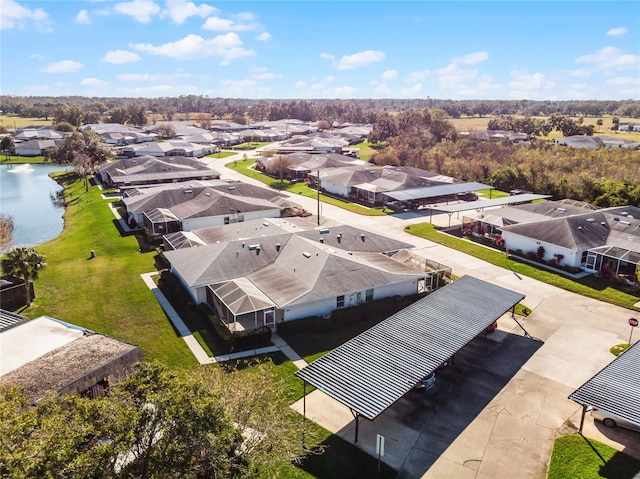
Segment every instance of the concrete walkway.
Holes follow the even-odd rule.
[[[169,319],[174,328],[183,339],[197,360],[201,365],[224,362],[249,357],[272,353],[280,351],[300,369],[307,364],[277,333],[273,332],[271,338],[272,346],[236,352],[213,357],[209,356],[199,343],[165,296],[157,286],[152,277],[159,275],[159,273],[155,272],[141,274],[142,279],[153,294]]]

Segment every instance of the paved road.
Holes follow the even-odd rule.
[[[495,371],[508,371],[504,385],[495,389],[479,411],[470,418],[459,411],[443,409],[442,415],[465,417],[464,422],[455,421],[455,434],[447,434],[447,422],[436,422],[444,433],[436,437],[427,417],[418,415],[418,420],[424,421],[424,427],[406,427],[392,417],[386,417],[362,427],[359,447],[375,453],[375,436],[382,430],[391,437],[398,436],[398,450],[390,452],[392,465],[400,470],[400,477],[501,479],[506,478],[544,479],[555,434],[573,432],[580,419],[580,407],[566,397],[612,360],[609,347],[629,340],[628,318],[636,312],[581,296],[495,266],[435,243],[404,233],[403,228],[408,224],[429,221],[429,214],[406,213],[401,215],[368,217],[357,215],[327,204],[322,204],[321,221],[332,220],[390,236],[415,245],[418,252],[428,258],[450,266],[457,276],[468,274],[526,295],[524,302],[534,312],[521,322],[530,334],[542,341],[525,357],[506,352],[493,357]],[[321,393],[314,391],[315,396],[307,401],[307,412],[310,417],[347,440],[352,440],[350,415]],[[640,458],[640,433],[607,429],[586,417],[585,434]],[[228,159],[207,159],[224,177],[260,184],[224,167]],[[510,344],[519,342],[512,335],[523,336],[516,322],[501,319],[500,328]],[[314,213],[317,207],[314,200],[293,195],[292,199]],[[433,215],[433,223],[446,226],[451,219],[445,214]],[[454,214],[450,224],[460,224]],[[515,361],[518,370],[509,371]]]

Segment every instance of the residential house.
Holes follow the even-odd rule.
[[[288,165],[283,175],[286,179],[306,180],[308,173],[326,168],[334,168],[365,165],[363,161],[347,156],[335,153],[317,153],[299,152],[285,155],[293,163]],[[256,159],[255,169],[259,171],[267,171],[272,167],[276,169],[282,155],[276,155],[268,157],[261,157]]]
[[[231,330],[251,329],[266,326],[276,328],[278,323],[312,316],[328,316],[335,310],[387,297],[413,295],[425,290],[426,273],[410,267],[380,252],[350,251],[297,234],[285,233],[167,251],[163,253],[171,268],[171,272],[178,278],[195,302],[208,304]],[[367,243],[367,233],[362,233],[361,242]],[[319,237],[323,234],[318,230],[309,234]]]
[[[640,259],[640,208],[632,206],[623,206],[594,210],[570,215],[511,225],[502,227],[501,232],[506,247],[511,251],[532,252],[542,259],[554,261],[559,265],[579,268],[591,272],[598,272],[625,277],[632,283],[636,283]]]
[[[576,135],[574,136],[565,137],[555,140],[555,145],[588,148],[592,149],[605,148],[614,148],[639,149],[639,142],[623,138],[607,136],[590,136]]]
[[[50,128],[25,128],[16,133],[13,137],[15,144],[32,140],[64,140],[64,133],[54,130]]]
[[[99,396],[105,393],[108,389],[131,373],[135,364],[143,359],[142,353],[137,346],[46,316],[42,316],[32,320],[0,309],[0,387],[18,386],[24,388],[30,401],[35,402],[44,396],[47,391],[53,390],[63,394],[78,394],[91,397]]]
[[[380,168],[361,166],[353,166],[342,168],[326,168],[316,172],[312,171],[308,173],[310,186],[315,187],[319,179],[322,191],[365,203],[374,206],[381,206],[384,201],[386,192],[456,183],[454,178],[411,167],[401,167],[387,166]]]
[[[215,152],[217,148],[212,145],[204,145],[181,140],[169,140],[160,142],[148,142],[127,146],[120,148],[118,156],[123,157],[147,156],[163,157],[178,156],[196,158],[202,157]]]
[[[129,223],[143,225],[147,233],[152,236],[179,231],[189,231],[196,228],[242,222],[258,218],[279,218],[287,207],[281,200],[285,200],[285,196],[271,190],[237,182],[206,186],[199,186],[185,183],[182,188],[154,188],[133,196],[124,197],[122,201],[127,211],[127,219]]]
[[[142,185],[183,182],[197,180],[207,180],[219,178],[219,173],[206,165],[192,158],[180,157],[158,158],[151,156],[143,156],[135,158],[125,158],[99,165],[96,173],[101,182],[110,186],[123,187],[135,185]]]
[[[16,155],[21,156],[41,156],[45,154],[49,150],[54,148],[59,145],[53,140],[44,140],[34,139],[15,144],[14,150]]]

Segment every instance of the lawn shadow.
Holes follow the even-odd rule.
[[[398,472],[382,461],[379,472],[377,461],[363,451],[338,436],[332,434],[312,449],[304,459],[296,466],[303,470],[313,477],[319,479],[349,479],[356,478],[387,479],[395,478]]]
[[[599,476],[608,479],[633,479],[640,471],[640,461],[620,452],[616,452],[611,459],[599,468]]]

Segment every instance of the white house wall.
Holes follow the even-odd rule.
[[[506,248],[511,251],[520,250],[525,254],[528,252],[536,253],[539,247],[542,245],[545,251],[544,260],[550,260],[554,258],[554,255],[564,255],[560,265],[567,266],[571,266],[580,267],[581,263],[581,252],[541,241],[511,232],[503,230],[501,235],[504,239]]]
[[[301,304],[290,305],[284,308],[284,316],[283,321],[289,321],[312,316],[319,316],[329,314],[335,310],[343,308],[337,308],[337,295],[327,298],[307,303]],[[384,285],[374,288],[373,300],[396,296],[409,296],[417,293],[417,278],[412,280]],[[360,293],[360,302],[364,304],[366,297],[366,289],[358,291],[344,292],[345,302],[344,309],[358,304],[358,293]]]
[[[329,182],[323,181],[321,178],[321,188],[330,193],[349,198],[350,187],[348,186],[337,185]]]

